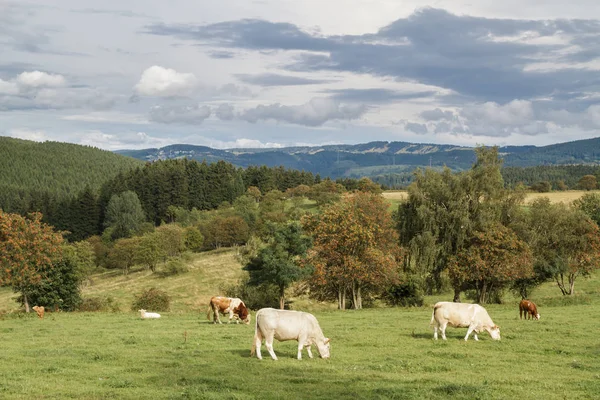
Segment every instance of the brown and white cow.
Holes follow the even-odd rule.
[[[540,315],[537,310],[535,303],[525,299],[524,299],[520,302],[519,307],[520,319],[522,319],[524,314],[525,318],[526,319],[530,319],[528,318],[539,320],[540,316]]]
[[[435,304],[430,325],[434,324],[434,339],[437,340],[438,336],[438,329],[440,329],[442,335],[442,339],[446,340],[445,332],[447,325],[454,327],[467,327],[468,331],[464,339],[466,341],[471,333],[474,332],[474,339],[478,341],[477,333],[483,331],[487,331],[494,340],[500,340],[500,328],[494,324],[486,310],[481,306],[477,304],[446,302],[439,302]]]
[[[248,309],[240,298],[232,298],[219,296],[215,296],[211,298],[206,318],[210,320],[210,313],[213,312],[213,322],[222,324],[218,314],[229,314],[229,318],[228,323],[230,323],[232,319],[236,319],[237,324],[240,320],[246,324],[250,324],[250,314]]]
[[[258,359],[262,359],[261,352],[261,346],[264,338],[267,350],[273,359],[278,360],[273,349],[273,338],[279,341],[298,340],[298,351],[297,358],[301,361],[302,349],[306,347],[309,358],[312,358],[311,345],[315,344],[321,357],[326,359],[330,357],[330,339],[325,337],[316,318],[312,314],[304,312],[287,310],[281,310],[270,308],[263,308],[256,313],[256,323],[254,340],[251,351],[251,355],[256,354]]]

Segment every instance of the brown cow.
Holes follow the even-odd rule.
[[[33,310],[35,310],[37,314],[40,319],[43,319],[44,317],[45,310],[43,306],[35,306],[34,305]]]
[[[537,310],[535,303],[525,299],[524,299],[520,302],[519,306],[520,318],[521,320],[525,314],[525,319],[530,319],[528,318],[539,320],[540,316],[540,315]]]
[[[246,324],[250,324],[250,314],[248,309],[245,305],[243,301],[238,298],[233,298],[218,296],[216,296],[211,298],[206,318],[210,320],[210,313],[213,312],[213,322],[221,324],[219,314],[229,314],[229,319],[228,323],[230,323],[232,318],[235,318],[237,324],[241,320]]]

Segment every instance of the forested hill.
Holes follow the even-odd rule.
[[[105,182],[121,172],[126,171],[137,165],[143,165],[142,161],[116,154],[112,152],[91,147],[59,142],[46,142],[42,143],[6,137],[0,137],[0,204],[8,204],[14,201],[21,201],[32,192],[42,192],[58,197],[76,195],[88,185],[93,189],[97,190]]]
[[[378,141],[354,145],[332,145],[312,147],[292,147],[273,149],[238,149],[218,150],[207,147],[179,144],[156,149],[134,150],[123,150],[118,153],[148,161],[186,157],[195,160],[211,162],[223,160],[238,166],[245,167],[252,165],[281,166],[288,168],[303,170],[335,179],[342,177],[359,178],[364,176],[377,177],[393,175],[405,177],[417,167],[438,167],[447,166],[456,171],[469,169],[475,160],[474,148],[449,145],[423,144]],[[600,164],[600,137],[540,147],[532,146],[506,146],[499,149],[501,155],[504,159],[504,165],[520,167],[544,165]],[[399,182],[381,182],[392,185]]]

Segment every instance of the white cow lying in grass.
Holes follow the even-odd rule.
[[[494,340],[500,340],[500,328],[494,324],[486,310],[481,306],[476,304],[445,302],[439,302],[435,304],[430,325],[434,325],[434,339],[437,340],[438,336],[438,329],[440,329],[442,335],[442,339],[446,340],[445,330],[447,326],[469,328],[464,339],[466,341],[471,333],[474,332],[474,339],[478,341],[477,332],[487,331]]]
[[[160,314],[151,312],[146,312],[146,310],[142,309],[139,310],[142,319],[147,319],[160,318],[161,316]]]
[[[297,357],[300,361],[302,349],[306,348],[310,358],[312,358],[311,345],[315,343],[321,357],[326,359],[330,357],[330,350],[329,339],[325,338],[317,320],[312,314],[298,311],[283,310],[279,310],[271,308],[263,308],[256,313],[256,320],[255,335],[251,353],[252,356],[256,351],[257,358],[262,359],[260,348],[264,338],[267,350],[273,359],[278,360],[273,350],[273,338],[279,341],[298,340],[298,353]]]

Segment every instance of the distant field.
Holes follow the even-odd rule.
[[[600,193],[600,191],[585,191],[576,190],[572,191],[558,191],[546,193],[528,193],[526,196],[525,203],[527,204],[536,199],[542,197],[548,197],[552,203],[559,203],[557,202],[569,203],[587,193]],[[405,191],[386,191],[382,195],[393,203],[397,203],[406,198],[408,193]]]

